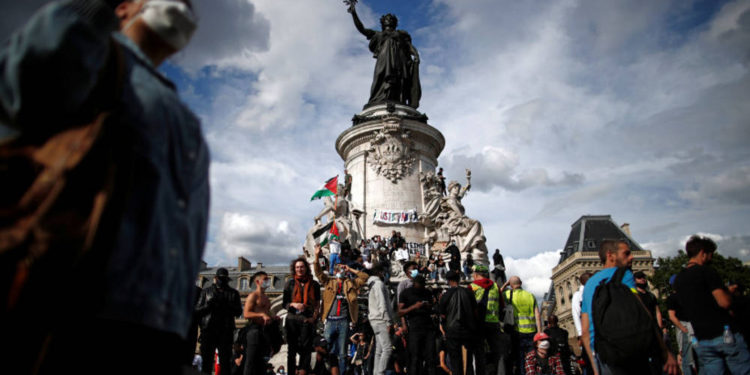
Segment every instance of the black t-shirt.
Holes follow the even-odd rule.
[[[568,355],[569,349],[568,334],[567,330],[557,327],[549,327],[543,331],[550,337],[550,341],[551,345],[549,354],[561,353],[563,357]]]
[[[686,319],[683,312],[678,300],[677,299],[677,293],[672,293],[667,297],[666,301],[666,305],[668,310],[674,310],[676,315],[677,319],[681,321],[685,321]]]
[[[638,294],[641,300],[655,321],[656,319],[656,310],[658,307],[658,302],[655,296],[651,292],[647,291],[644,293],[638,291]]]
[[[686,318],[692,324],[696,337],[700,340],[711,339],[722,335],[724,326],[730,324],[731,320],[728,310],[721,308],[716,301],[712,294],[714,290],[722,288],[722,282],[717,272],[712,267],[696,265],[683,270],[677,275],[674,285],[677,292],[677,300],[682,308]]]
[[[432,293],[428,290],[424,288],[419,288],[411,287],[404,290],[399,297],[399,304],[403,303],[405,309],[420,301],[426,301],[430,303],[430,305],[424,305],[418,309],[412,311],[406,315],[409,329],[415,331],[425,331],[434,329],[430,315],[433,298]]]

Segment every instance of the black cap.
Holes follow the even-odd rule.
[[[634,278],[646,278],[646,276],[644,272],[640,271],[634,273]]]
[[[318,336],[313,339],[313,346],[325,348],[327,348],[327,342],[324,337],[320,336]]]
[[[424,277],[425,276],[419,275],[415,277],[414,276],[413,283],[422,285],[423,286],[424,286],[426,281]]]
[[[457,271],[453,270],[451,270],[447,272],[445,278],[449,281],[459,281],[460,279],[460,275]]]
[[[225,279],[230,280],[228,270],[225,268],[218,268],[216,272],[216,277]]]

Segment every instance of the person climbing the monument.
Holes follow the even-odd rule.
[[[352,16],[356,29],[369,40],[369,48],[376,60],[373,80],[371,88],[371,93],[368,105],[391,102],[407,105],[413,108],[418,108],[421,95],[421,88],[419,78],[419,65],[420,61],[417,49],[413,46],[411,36],[405,31],[396,29],[398,22],[397,16],[389,13],[381,17],[380,21],[382,30],[378,31],[365,28],[358,16],[355,7],[356,1],[350,1],[348,11]]]

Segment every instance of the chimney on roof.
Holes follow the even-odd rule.
[[[207,270],[208,268],[208,266],[206,262],[202,260],[201,259],[200,270]]]
[[[623,223],[620,228],[629,236],[631,236],[630,225],[629,223]]]
[[[243,272],[241,271],[246,271],[251,269],[251,262],[249,261],[245,258],[241,256],[239,257],[238,258],[238,271]]]
[[[264,263],[258,262],[256,266],[256,270],[257,269],[259,270],[263,268],[263,264]]]

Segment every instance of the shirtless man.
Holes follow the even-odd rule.
[[[275,319],[271,315],[270,309],[271,305],[268,297],[264,292],[270,285],[270,281],[267,274],[262,271],[258,271],[253,277],[257,288],[247,296],[244,307],[243,315],[248,321],[246,352],[245,356],[246,360],[244,372],[245,375],[256,374],[260,374],[264,372],[264,362],[263,358],[266,346],[264,344],[262,327],[270,323]]]

